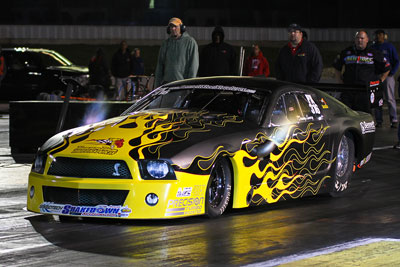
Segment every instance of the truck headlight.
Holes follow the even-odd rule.
[[[167,161],[163,160],[141,160],[137,163],[139,163],[139,167],[142,179],[147,180],[176,180],[175,172],[171,166]]]

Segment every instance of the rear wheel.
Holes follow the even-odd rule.
[[[348,187],[350,182],[353,171],[352,167],[354,163],[355,157],[355,149],[353,140],[349,134],[344,134],[341,139],[339,145],[336,158],[336,165],[334,179],[334,184],[331,192],[331,196],[337,197],[341,196]]]
[[[230,200],[232,185],[232,175],[229,160],[224,157],[220,157],[215,163],[211,172],[210,178],[208,184],[206,198],[206,212],[209,217],[216,217],[222,215],[228,206]]]

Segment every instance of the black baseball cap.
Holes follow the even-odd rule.
[[[288,28],[288,32],[292,31],[293,30],[298,31],[296,30],[302,31],[302,29],[300,25],[295,23],[291,23],[293,24],[290,24]]]

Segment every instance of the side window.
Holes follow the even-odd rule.
[[[278,100],[276,105],[272,113],[271,118],[271,123],[274,125],[285,125],[289,123],[289,121],[286,114],[286,109],[283,97],[282,95]]]
[[[259,118],[260,114],[262,111],[262,107],[265,99],[265,95],[259,94],[252,94],[248,100],[248,105],[247,110],[245,115],[245,119],[248,120],[258,123],[259,123]]]
[[[302,116],[302,114],[296,98],[295,94],[291,93],[286,93],[279,98],[275,107],[272,113],[271,119],[271,123],[274,125],[282,125],[294,123],[298,122]]]
[[[288,93],[284,95],[284,99],[286,107],[286,111],[288,120],[292,123],[295,123],[299,121],[299,120],[302,116],[302,114],[297,101],[296,98],[295,94],[291,93]]]

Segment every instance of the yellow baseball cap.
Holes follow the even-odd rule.
[[[170,24],[174,24],[175,26],[179,26],[183,24],[181,19],[177,18],[178,17],[174,17],[170,19],[168,25]]]

